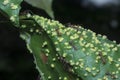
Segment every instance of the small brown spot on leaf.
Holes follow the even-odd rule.
[[[103,55],[102,52],[99,52],[99,56],[101,57],[101,60],[103,64],[106,64],[106,60]]]
[[[48,58],[45,54],[41,53],[43,54],[40,54],[40,56],[44,64],[46,64],[48,60]]]

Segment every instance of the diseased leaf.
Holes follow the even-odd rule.
[[[115,41],[112,41],[108,40],[106,36],[98,35],[96,35],[93,31],[85,29],[80,26],[71,25],[70,27],[66,27],[58,22],[58,21],[49,20],[45,18],[35,15],[31,18],[35,19],[36,23],[39,24],[40,28],[42,28],[47,34],[47,35],[51,41],[50,43],[53,43],[53,46],[50,47],[54,47],[56,48],[52,50],[56,52],[52,55],[60,55],[56,57],[59,58],[59,57],[64,57],[64,61],[71,65],[70,70],[72,70],[72,73],[76,75],[80,77],[84,80],[120,80],[120,53],[120,45],[117,45]],[[37,28],[34,27],[33,30],[35,32]],[[36,32],[38,33],[42,33],[44,32],[38,31]],[[42,39],[45,37],[41,37]],[[40,42],[39,40],[38,42]],[[52,60],[51,58],[50,60]],[[69,71],[68,73],[70,73]],[[57,66],[56,67],[57,69]]]
[[[54,14],[52,10],[52,1],[54,0],[25,0],[25,1],[35,7],[45,10],[51,18],[54,18]]]
[[[21,36],[26,42],[27,46],[31,53],[33,53],[34,59],[35,59],[35,63],[37,68],[40,73],[41,77],[42,80],[60,80],[58,79],[63,80],[80,80],[80,78],[73,74],[71,69],[73,68],[66,62],[64,62],[63,57],[56,54],[57,53],[53,44],[53,43],[49,37],[43,29],[38,26],[40,25],[35,25],[34,20],[32,23],[32,21],[30,22],[22,22],[21,35]]]
[[[11,21],[15,23],[15,25],[19,25],[19,12],[21,8],[20,5],[23,0],[0,0],[0,9],[3,13],[4,15],[4,12],[6,16],[7,14],[7,16]]]

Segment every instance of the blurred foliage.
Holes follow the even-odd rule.
[[[35,7],[45,10],[50,17],[54,19],[54,14],[52,8],[52,4],[53,0],[25,0],[25,1]]]

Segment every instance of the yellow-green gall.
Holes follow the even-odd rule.
[[[10,19],[12,22],[15,22],[15,16],[11,16]]]
[[[70,34],[70,32],[66,32],[66,35],[69,36]]]
[[[63,77],[59,77],[59,80],[63,79],[61,78]]]
[[[26,18],[30,18],[31,16],[31,14],[29,12],[26,16],[28,17]]]
[[[96,63],[98,63],[98,60],[95,60]]]
[[[61,42],[65,39],[63,37],[59,37],[61,38],[58,38],[59,42]]]
[[[118,58],[119,63],[120,62],[120,58]]]
[[[3,3],[3,5],[7,5],[9,2],[9,0],[4,0]]]
[[[110,63],[113,61],[113,58],[109,56],[108,55],[108,59]]]
[[[79,62],[76,62],[76,65],[79,65]]]
[[[116,44],[116,41],[114,39],[113,42],[114,43]]]
[[[81,63],[79,64],[80,68],[84,68],[84,63]]]
[[[54,61],[57,59],[55,58],[51,59]]]
[[[57,34],[54,30],[52,33],[52,36],[56,36]]]
[[[49,53],[50,53],[50,50],[49,49],[45,49],[46,52]]]
[[[102,55],[105,56],[107,55],[107,52],[102,52]]]
[[[71,49],[73,47],[71,46],[66,46],[67,49]]]
[[[116,67],[119,67],[120,65],[120,64],[115,64]]]
[[[76,78],[76,80],[81,80],[78,78]]]
[[[98,56],[96,58],[97,60],[101,58],[102,57]]]
[[[51,79],[51,76],[48,76],[48,79]]]
[[[60,48],[56,48],[56,51],[60,51]]]
[[[75,39],[79,38],[79,35],[77,34],[75,34],[73,35]]]
[[[47,53],[44,55],[49,56],[49,54]]]
[[[74,69],[78,69],[78,67],[74,67]]]
[[[42,48],[43,46],[44,48],[47,44],[47,41],[43,42]]]
[[[38,33],[39,31],[39,29],[36,29],[35,32]]]
[[[65,78],[62,80],[68,80],[67,77],[63,77]]]
[[[93,67],[92,70],[96,70],[96,67]]]
[[[108,76],[104,76],[103,79],[104,80],[108,80]]]
[[[96,70],[97,73],[101,71],[100,70]]]
[[[59,43],[57,41],[53,43],[56,45]]]
[[[116,74],[114,73],[116,72],[112,72],[112,75]]]
[[[102,38],[105,39],[108,37],[104,35],[103,34]]]
[[[47,32],[49,35],[51,31],[48,30]]]
[[[70,62],[70,65],[74,65],[75,64],[72,60],[68,61]]]
[[[67,53],[63,53],[63,57],[66,57],[67,55]]]
[[[96,76],[96,73],[92,73],[93,76]]]
[[[103,80],[100,78],[96,79],[99,80]]]
[[[88,76],[87,72],[86,74],[85,72],[84,76]]]
[[[22,28],[26,28],[28,26],[25,25],[21,25]]]
[[[89,72],[91,72],[91,68],[87,67],[84,69]]]
[[[30,32],[33,32],[34,31],[33,28],[30,28]]]
[[[18,7],[18,5],[16,5],[13,3],[11,3],[10,7],[11,5],[11,9],[17,9]]]
[[[67,42],[63,43],[67,46],[70,44]]]
[[[117,51],[119,49],[116,47],[111,50],[113,51]]]
[[[56,66],[53,64],[51,64],[51,67],[54,68]]]

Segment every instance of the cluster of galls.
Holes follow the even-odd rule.
[[[9,5],[12,10],[13,8],[13,10],[18,8],[18,5],[13,3],[12,4],[10,0],[4,0],[3,3],[4,6],[8,6]]]
[[[52,68],[52,69],[57,71],[56,75],[58,72],[59,74],[58,80],[69,80],[70,79],[70,75],[69,77],[61,74],[63,72],[64,74],[63,70],[62,72],[59,70],[55,68],[58,68],[58,65],[55,63],[59,61],[59,63],[62,63],[62,67],[64,71],[69,72],[70,72],[71,76],[73,74],[71,73],[73,69],[72,68],[70,64],[65,60],[66,54],[65,53],[61,56],[58,54],[57,54],[53,56],[50,56],[53,54],[47,46],[50,44],[46,41],[45,40],[42,44],[42,51],[46,56],[47,58],[51,57],[51,61],[49,60],[48,59],[47,64],[50,66],[47,66]],[[49,76],[47,78],[50,80],[54,80],[54,75],[53,77],[50,73]],[[74,78],[74,80],[80,80],[79,77],[75,77],[77,78]],[[69,75],[68,73],[67,75]],[[45,61],[44,60],[44,62],[45,62]],[[59,73],[59,71],[60,71],[60,72]],[[44,72],[43,71],[43,73],[44,73]]]
[[[120,57],[119,51],[120,53],[120,45],[117,45],[115,41],[112,41],[108,40],[106,36],[103,36],[99,34],[97,36],[95,33],[88,29],[88,30],[81,27],[82,26],[66,27],[64,26],[57,21],[49,20],[45,18],[35,15],[31,17],[46,31],[46,32],[50,38],[53,42],[57,52],[55,55],[59,58],[61,58],[57,55],[59,55],[64,58],[65,62],[65,63],[69,63],[72,68],[71,70],[71,68],[68,70],[74,74],[77,74],[78,77],[82,77],[83,80],[114,80],[112,79],[119,80],[120,78],[120,59],[119,55]],[[51,68],[54,68],[55,66],[54,64],[50,64]],[[46,49],[46,52],[49,53],[49,51],[50,50]],[[47,44],[44,41],[43,46]],[[53,62],[54,61],[57,59],[53,58]],[[47,53],[46,56],[49,56]],[[38,31],[36,30],[36,32],[40,32]],[[68,79],[63,79],[66,80]]]
[[[2,2],[3,6],[2,8],[4,9],[7,8],[7,7],[11,9],[12,12],[12,9],[15,14],[16,14],[16,10],[19,9],[18,3],[17,5],[15,2],[14,4],[12,0],[3,0],[3,4]],[[14,22],[16,21],[17,15],[13,15],[11,17],[11,11],[10,13],[9,11],[10,19],[13,23]]]

